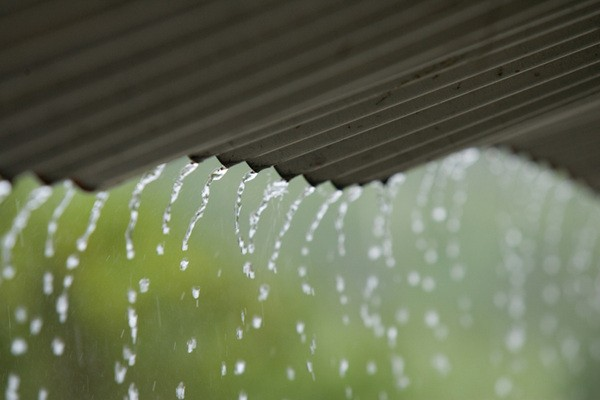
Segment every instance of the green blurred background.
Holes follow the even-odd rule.
[[[15,275],[12,279],[4,262],[0,294],[0,385],[6,397],[64,399],[121,399],[125,397],[147,399],[420,399],[595,399],[600,391],[600,251],[597,245],[600,211],[597,196],[552,171],[494,150],[479,151],[471,149],[396,177],[385,186],[377,183],[364,187],[361,198],[347,203],[354,192],[346,190],[329,208],[310,243],[305,237],[320,208],[335,190],[324,184],[302,202],[283,241],[276,274],[266,267],[289,207],[307,186],[301,178],[291,181],[284,196],[271,200],[259,221],[254,254],[241,254],[234,231],[234,207],[238,185],[249,168],[238,164],[212,185],[206,212],[193,231],[187,253],[180,246],[189,222],[201,202],[201,190],[210,172],[219,166],[216,160],[205,161],[185,180],[180,197],[174,205],[170,235],[162,234],[162,215],[168,203],[174,179],[188,160],[170,162],[161,177],[144,189],[133,235],[136,256],[130,261],[126,258],[124,234],[130,219],[129,200],[139,177],[111,190],[87,249],[79,253],[75,241],[85,232],[95,195],[78,192],[58,221],[54,257],[44,255],[49,220],[66,191],[60,183],[19,234],[11,254]],[[4,238],[37,182],[28,176],[14,183],[13,193],[0,204],[0,232]],[[248,183],[241,202],[241,233],[247,242],[250,214],[258,208],[266,186],[280,178],[269,169]],[[67,321],[59,321],[57,301],[68,297]],[[137,315],[137,336],[134,344],[128,316]],[[53,275],[53,293],[44,293],[44,276]],[[343,227],[339,229],[340,204],[349,204]],[[80,258],[77,268],[66,268],[71,254]],[[242,267],[250,261],[255,279],[249,278]],[[345,253],[339,251],[340,231],[345,235]],[[179,268],[184,256],[190,262],[186,270]],[[31,321],[44,323],[38,334]],[[164,242],[164,256],[155,250]],[[146,292],[139,284],[150,281]]]

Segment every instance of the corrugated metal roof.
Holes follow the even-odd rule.
[[[152,2],[142,1],[4,1],[0,6],[0,173],[7,178],[32,170],[48,182],[69,177],[87,188],[105,187],[157,163],[188,154],[197,160],[216,155],[226,165],[245,161],[255,169],[273,166],[286,178],[302,174],[314,185],[328,180],[340,187],[379,179],[469,146],[504,145],[565,168],[595,188],[600,188],[599,164],[597,160],[600,92],[600,1],[537,0],[473,1],[429,0],[425,1],[359,0],[240,1],[228,0]]]

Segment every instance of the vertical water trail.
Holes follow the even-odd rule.
[[[286,214],[285,219],[281,228],[275,241],[273,253],[272,253],[268,263],[268,269],[272,271],[276,272],[276,262],[279,256],[282,243],[284,237],[288,230],[290,229],[292,220],[294,216],[298,210],[303,200],[315,192],[315,187],[308,185],[299,196],[290,206]]]
[[[135,252],[132,237],[133,231],[137,223],[139,209],[141,202],[141,196],[146,186],[159,178],[163,172],[166,164],[159,164],[157,167],[143,175],[139,182],[136,185],[132,193],[131,199],[129,203],[130,215],[130,220],[125,232],[126,250],[127,259],[131,260],[135,257]]]
[[[99,219],[102,210],[109,196],[109,192],[98,192],[91,210],[90,215],[86,229],[82,235],[77,239],[76,244],[77,249],[81,252],[85,251],[87,247],[90,236],[92,235],[96,228],[98,219]]]
[[[382,244],[382,251],[386,266],[390,268],[396,266],[396,261],[393,252],[392,217],[394,204],[395,199],[400,185],[404,184],[405,178],[404,174],[396,174],[388,180],[385,190],[381,193],[380,204],[380,211],[384,221]]]
[[[48,199],[52,193],[51,187],[47,186],[42,186],[32,190],[24,206],[17,214],[9,230],[4,236],[2,240],[3,266],[2,276],[6,279],[13,279],[15,272],[14,268],[12,265],[12,253],[18,237],[27,225],[32,213],[44,204]]]
[[[307,255],[309,251],[307,245],[313,241],[315,232],[319,226],[330,206],[339,200],[344,191],[338,190],[334,190],[326,199],[319,209],[307,232],[305,237],[306,245],[303,247],[302,252],[303,255]]]
[[[178,198],[184,182],[185,178],[192,173],[197,169],[199,164],[195,162],[190,162],[182,168],[179,174],[175,180],[173,185],[169,202],[163,213],[162,227],[162,231],[164,235],[169,234],[170,230],[169,224],[171,219],[171,211],[172,207]]]
[[[9,196],[12,191],[12,186],[10,182],[6,180],[2,180],[0,177],[0,204]]]
[[[341,203],[338,209],[338,214],[334,224],[337,234],[338,238],[337,242],[338,246],[338,254],[341,256],[345,256],[346,252],[345,245],[345,239],[344,224],[346,215],[350,204],[359,199],[363,191],[362,187],[358,186],[352,186],[347,191],[347,199]]]
[[[201,203],[199,207],[190,221],[182,243],[182,250],[187,252],[189,240],[194,229],[196,224],[203,215],[207,206],[209,200],[211,184],[215,181],[221,180],[228,170],[225,166],[221,166],[212,171],[207,180],[202,190],[201,197]]]
[[[268,184],[264,192],[261,202],[256,210],[249,216],[249,228],[248,237],[247,252],[251,254],[254,253],[255,246],[254,245],[254,237],[256,234],[261,215],[266,209],[269,203],[274,199],[282,197],[287,192],[288,182],[284,180],[279,180],[272,183]]]
[[[67,180],[62,184],[65,188],[65,193],[63,198],[54,211],[49,222],[47,230],[47,237],[45,245],[45,256],[49,258],[54,256],[55,252],[54,239],[56,232],[58,228],[58,222],[60,218],[63,214],[73,198],[75,193],[75,189],[72,181]]]
[[[251,170],[250,169],[243,177],[241,181],[237,190],[237,195],[234,207],[234,226],[235,232],[240,249],[243,255],[247,253],[248,249],[241,234],[240,225],[240,219],[242,204],[242,196],[245,189],[246,184],[252,180],[257,176],[257,173]]]

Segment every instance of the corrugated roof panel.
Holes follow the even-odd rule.
[[[186,154],[198,159],[216,155],[225,165],[245,161],[257,169],[273,166],[286,178],[301,174],[315,184],[329,180],[340,187],[379,179],[456,150],[475,145],[503,144],[563,166],[592,185],[598,185],[598,167],[593,156],[600,117],[583,110],[600,91],[600,1],[533,0],[477,1],[428,0],[423,2],[347,0],[156,2],[131,1],[74,3],[57,0],[0,7],[0,173],[9,178],[31,169],[48,181],[70,177],[89,189],[113,184],[151,165]],[[534,120],[539,125],[564,113],[555,130],[525,129]],[[568,116],[573,113],[585,115],[587,122]]]

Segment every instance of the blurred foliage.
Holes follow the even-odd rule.
[[[340,204],[348,201],[348,190],[329,208],[310,243],[305,237],[321,206],[335,189],[325,184],[301,204],[282,245],[276,273],[266,267],[289,207],[307,186],[300,177],[291,181],[284,196],[271,201],[259,221],[254,254],[242,255],[234,231],[234,208],[237,186],[248,168],[239,164],[212,185],[207,211],[194,230],[187,253],[180,246],[189,221],[201,203],[202,186],[218,161],[208,160],[186,179],[179,200],[174,204],[170,234],[162,235],[162,214],[169,201],[172,183],[186,160],[171,162],[159,180],[148,185],[142,195],[138,222],[133,232],[136,257],[127,260],[124,233],[130,219],[129,201],[136,179],[112,190],[86,250],[80,253],[74,244],[86,229],[95,195],[78,192],[59,220],[55,238],[56,254],[46,258],[44,252],[49,219],[66,192],[64,186],[56,185],[49,200],[33,214],[10,251],[16,274],[11,280],[4,262],[0,294],[0,364],[1,384],[7,398],[17,391],[23,399],[38,398],[39,390],[46,390],[50,399],[83,398],[108,399],[128,397],[177,399],[177,386],[185,387],[185,399],[391,399],[552,398],[594,399],[600,388],[600,287],[598,234],[600,210],[596,196],[546,169],[496,151],[468,150],[392,179],[386,187],[376,183],[366,186],[360,198],[349,204],[344,227],[339,231]],[[15,183],[12,194],[0,205],[0,234],[5,235],[37,183],[26,176]],[[248,239],[249,215],[257,209],[268,183],[279,178],[269,169],[247,184],[242,200],[241,226],[244,239]],[[61,324],[56,311],[60,295],[68,297],[68,319]],[[127,309],[137,314],[137,340],[133,342]],[[53,292],[44,295],[44,275],[53,275]],[[65,265],[72,254],[80,258],[79,266],[71,270]],[[21,339],[28,345],[23,354],[15,354],[15,341]],[[31,322],[39,317],[44,323],[40,333],[32,332]],[[250,279],[242,269],[250,261],[256,278]],[[339,232],[345,235],[345,255],[339,252]],[[120,367],[127,368],[122,384],[115,377]],[[148,292],[141,291],[141,279],[150,280]],[[57,352],[56,341],[65,343],[64,353]],[[190,261],[186,270],[179,268],[183,257]],[[155,250],[163,242],[164,256]]]

